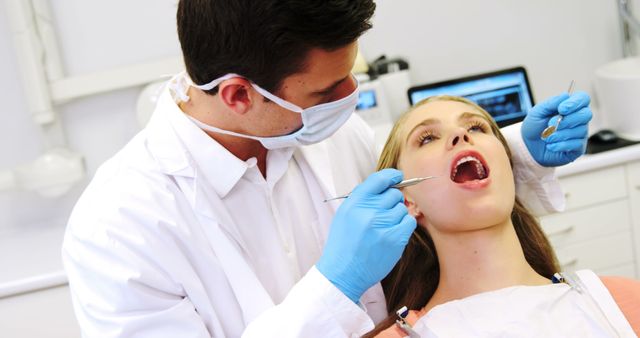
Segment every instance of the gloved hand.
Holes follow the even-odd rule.
[[[328,237],[322,255],[316,265],[317,269],[343,293],[356,304],[365,291],[384,278],[398,261],[416,225],[416,219],[409,215],[401,192],[397,189],[389,187],[400,182],[403,176],[401,172],[395,169],[385,169],[371,175],[362,183],[358,185],[338,209],[331,225]]]
[[[540,165],[548,167],[559,166],[572,162],[585,152],[588,132],[588,123],[592,117],[590,106],[590,96],[584,92],[577,92],[570,96],[566,93],[551,98],[535,106],[530,110],[525,118],[521,128],[522,137],[531,155]],[[556,124],[559,113],[563,118],[555,133],[543,141],[540,135],[545,128]]]

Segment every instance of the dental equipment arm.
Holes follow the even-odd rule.
[[[618,5],[619,13],[621,20],[621,30],[623,46],[623,53],[625,57],[632,56],[631,45],[631,40],[634,33],[640,37],[640,23],[631,13],[628,0],[618,0]]]

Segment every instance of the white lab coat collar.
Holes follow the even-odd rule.
[[[200,173],[215,190],[219,197],[224,198],[245,173],[249,166],[246,162],[239,159],[190,121],[173,101],[168,89],[166,87],[159,99],[157,108],[147,129],[150,134],[150,145],[152,152],[158,156],[159,163],[166,173],[175,174],[175,168],[184,167],[193,168],[195,163],[200,170]],[[225,162],[224,166],[217,165]],[[190,174],[195,176],[195,171]],[[175,146],[180,143],[180,147]]]
[[[195,169],[191,164],[191,160],[185,150],[181,147],[177,147],[178,139],[166,117],[166,112],[164,112],[166,105],[161,104],[163,97],[161,97],[158,105],[144,131],[147,135],[147,147],[158,165],[159,170],[163,173],[176,176],[195,177]]]

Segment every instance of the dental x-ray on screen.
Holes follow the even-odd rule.
[[[410,104],[413,105],[428,97],[436,95],[451,95],[465,97],[475,102],[489,112],[500,127],[506,126],[523,120],[529,109],[533,107],[534,102],[525,68],[520,66],[508,69],[438,82],[416,86],[409,88],[408,93]]]

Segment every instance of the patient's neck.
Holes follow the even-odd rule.
[[[428,310],[434,306],[455,299],[459,299],[483,292],[495,290],[516,285],[538,285],[549,284],[549,280],[537,274],[527,262],[513,225],[510,219],[503,224],[480,230],[462,233],[432,234],[438,255],[440,270],[440,277],[438,286],[433,296],[424,310]]]

